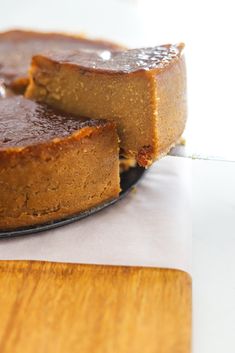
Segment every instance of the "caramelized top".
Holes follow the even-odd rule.
[[[70,135],[74,132],[82,129],[86,127],[96,127],[103,126],[108,123],[103,120],[93,120],[86,118],[79,118],[53,110],[46,106],[24,98],[21,96],[14,96],[0,100],[0,150],[11,147],[23,147],[51,140],[55,138],[61,138]]]
[[[22,31],[15,30],[2,33],[0,33],[0,78],[4,79],[4,82],[9,85],[15,79],[28,76],[28,68],[30,64],[32,55],[53,49],[54,50],[73,50],[88,49],[93,50],[102,49],[113,49],[121,48],[113,43],[95,40],[91,40],[80,37],[66,35],[54,33],[46,33]]]
[[[70,52],[66,51],[49,51],[46,55],[49,59],[56,62],[65,63],[76,65],[84,69],[116,73],[130,73],[143,70],[162,69],[167,66],[175,60],[179,58],[185,45],[183,43],[178,45],[166,45],[153,47],[118,51],[100,50],[95,52],[93,51],[86,50]]]

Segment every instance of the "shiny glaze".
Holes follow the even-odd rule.
[[[103,49],[111,49],[113,50],[119,48],[115,44],[102,41],[91,40],[80,37],[70,36],[54,33],[46,33],[22,31],[10,31],[8,32],[0,33],[0,78],[4,78],[4,81],[9,85],[11,81],[21,77],[28,77],[28,69],[33,55],[52,49],[57,50],[61,49],[66,50],[73,50],[88,49],[92,50]]]
[[[161,69],[167,66],[181,55],[184,45],[180,44],[178,45],[166,45],[147,48],[132,49],[119,51],[101,50],[97,51],[83,50],[74,52],[70,51],[51,51],[46,54],[52,61],[77,65],[83,68],[99,71],[104,71],[116,73],[130,73],[143,70]]]
[[[5,97],[10,97],[14,95],[14,93],[7,87],[6,86],[4,83],[4,81],[0,79],[0,99],[7,98]]]
[[[79,118],[53,110],[46,106],[24,98],[20,96],[14,96],[0,100],[0,150],[9,147],[22,147],[48,141],[55,138],[60,138],[68,136],[74,132],[82,129],[86,127],[92,127],[103,126],[107,123],[103,120],[93,120],[86,118]]]

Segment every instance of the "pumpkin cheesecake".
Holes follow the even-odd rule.
[[[69,35],[57,33],[48,33],[18,30],[13,30],[0,33],[0,80],[4,80],[5,84],[17,92],[23,93],[28,83],[28,68],[30,64],[31,58],[33,55],[43,51],[52,49],[57,50],[61,49],[76,50],[82,49],[89,50],[120,49],[120,46],[107,41],[95,40],[87,39],[81,36]]]
[[[8,97],[0,100],[0,230],[13,229],[30,225],[48,222],[64,218],[91,208],[108,200],[118,197],[120,189],[119,184],[119,157],[118,138],[114,123],[103,120],[92,120],[87,118],[77,117],[51,109],[44,105],[26,99],[20,96]]]
[[[183,52],[184,44],[177,45],[166,45],[148,48],[114,51],[105,50],[93,52],[83,51],[51,51],[46,54],[40,54],[33,56],[30,72],[30,83],[26,91],[26,97],[47,103],[51,106],[76,115],[84,115],[95,119],[102,118],[116,122],[120,140],[121,154],[129,159],[135,159],[140,166],[148,167],[155,160],[168,153],[171,147],[175,145],[182,134],[186,123],[186,79],[185,62]]]

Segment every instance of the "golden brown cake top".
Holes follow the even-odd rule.
[[[0,80],[3,79],[6,84],[10,84],[14,80],[18,78],[27,76],[29,66],[33,55],[52,49],[55,50],[63,49],[68,50],[74,50],[87,49],[91,50],[104,49],[110,49],[114,50],[120,47],[110,42],[96,40],[92,40],[81,37],[56,33],[46,33],[26,31],[16,30],[0,33]]]
[[[105,125],[110,124],[104,120],[93,120],[88,118],[76,117],[58,111],[50,108],[43,104],[39,104],[33,101],[26,99],[21,96],[14,96],[9,98],[0,99],[0,150],[4,150],[13,147],[25,147],[52,140],[57,138],[61,139],[74,133],[81,132],[86,128],[90,128],[101,127]]]
[[[148,71],[154,69],[163,69],[169,65],[180,57],[184,47],[183,43],[176,45],[172,45],[170,44],[152,47],[117,51],[103,50],[96,51],[96,52],[87,50],[87,49],[79,51],[50,51],[45,54],[46,57],[55,62],[71,64],[87,70],[111,73],[131,73],[141,71]],[[40,55],[36,55],[35,58],[42,56]]]

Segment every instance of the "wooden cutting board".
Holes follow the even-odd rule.
[[[189,353],[191,344],[191,281],[190,276],[183,272],[174,270],[143,268],[85,265],[26,261],[0,261],[0,353],[130,353]]]

